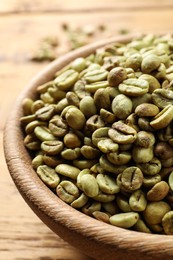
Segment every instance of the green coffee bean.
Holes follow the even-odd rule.
[[[101,68],[101,66],[97,63],[95,63],[94,59],[93,62],[89,64],[89,65],[86,71],[84,72],[96,70]],[[85,76],[85,73],[84,74]]]
[[[88,84],[85,85],[85,91],[90,93],[94,93],[98,90],[100,89],[104,89],[108,87],[109,86],[108,81],[98,81],[96,82],[95,82]]]
[[[162,218],[163,218],[165,214],[171,210],[171,208],[168,203],[167,203],[163,201],[160,201],[156,202],[149,202],[146,207],[145,211],[143,212],[144,218],[147,223],[152,225],[159,224],[162,222]]]
[[[163,88],[161,89],[157,89],[153,91],[152,96],[152,100],[155,105],[161,109],[165,108],[166,106],[170,104],[173,105],[173,91],[170,89],[166,89],[168,88],[164,89]]]
[[[166,77],[166,67],[164,63],[161,63],[157,70],[152,72],[153,76],[157,78],[159,80],[165,79]]]
[[[113,174],[117,175],[122,172],[123,172],[123,170],[127,167],[124,165],[115,165],[113,164],[107,159],[105,155],[102,155],[99,160],[99,162],[102,168],[106,171],[113,173]]]
[[[88,202],[88,198],[84,193],[81,193],[81,194],[77,199],[73,200],[73,201],[70,205],[74,208],[79,209],[77,208],[81,208]]]
[[[115,195],[113,194],[107,194],[100,191],[99,191],[98,195],[95,196],[94,199],[95,200],[99,202],[106,203],[111,202],[115,200]]]
[[[31,115],[22,116],[20,119],[20,121],[22,125],[26,125],[31,122],[35,120],[36,120],[36,115],[35,114],[31,114]]]
[[[88,168],[90,169],[93,165],[97,163],[97,159],[89,159],[91,160],[87,159],[77,159],[73,161],[73,165],[81,170]]]
[[[63,98],[63,99],[59,101],[55,107],[57,113],[61,113],[65,108],[66,107],[68,106],[68,102],[66,98]]]
[[[153,76],[149,74],[143,74],[138,78],[148,81],[149,85],[149,89],[148,91],[149,93],[153,93],[154,91],[155,90],[161,88],[161,86],[158,80]]]
[[[31,122],[26,125],[25,130],[26,134],[29,134],[35,131],[33,130],[38,126],[46,126],[46,122],[41,121],[37,120],[35,120]]]
[[[86,68],[86,62],[85,58],[81,57],[77,58],[71,63],[71,68],[77,71],[78,72],[80,72]]]
[[[85,174],[81,176],[80,181],[82,189],[84,193],[85,194],[89,197],[92,197],[90,198],[97,196],[99,192],[99,188],[98,184],[96,180],[93,175],[87,174]]]
[[[143,182],[143,186],[146,188],[150,188],[152,187],[157,183],[161,181],[161,176],[158,174],[153,175],[149,176],[151,175],[146,176],[148,175],[144,175]]]
[[[89,137],[84,137],[83,140],[84,145],[91,146],[93,146],[92,141],[93,140]]]
[[[161,52],[159,56],[161,63],[162,64],[163,63],[166,67],[170,66],[170,60],[168,55],[165,51],[161,50]],[[163,46],[162,44],[161,49]]]
[[[117,87],[121,82],[127,78],[127,74],[125,69],[122,67],[118,67],[114,68],[109,72],[108,77],[108,81],[110,86]]]
[[[24,139],[24,143],[25,147],[26,147],[31,150],[39,150],[40,148],[40,142],[33,133],[32,134],[28,134]]]
[[[58,165],[63,163],[64,162],[63,158],[61,158],[55,155],[56,156],[52,156],[50,155],[44,154],[43,157],[44,164],[45,164],[50,167],[54,168]]]
[[[80,151],[81,151],[81,154],[87,159],[93,159],[98,158],[99,154],[100,156],[100,151],[97,149],[93,147],[85,145],[83,145]]]
[[[80,148],[75,148],[73,149],[64,149],[61,153],[61,157],[66,160],[74,160],[78,158],[79,158],[80,154],[81,156]]]
[[[151,117],[155,116],[159,113],[159,109],[156,105],[147,103],[143,103],[143,104],[138,105],[135,110],[135,113],[140,117]]]
[[[106,86],[107,92],[108,92],[111,99],[113,99],[119,94],[121,94],[118,89],[119,88],[115,88],[108,86],[107,88]]]
[[[169,191],[169,185],[164,181],[160,181],[162,182],[159,182],[152,187],[147,193],[147,199],[150,201],[160,201],[166,197]]]
[[[142,60],[142,56],[138,53],[133,53],[135,54],[130,55],[127,59],[125,63],[125,66],[128,68],[129,67],[136,71],[139,69],[140,69]]]
[[[134,113],[132,113],[126,118],[125,123],[129,126],[130,126],[136,130],[137,133],[139,130],[140,130],[137,124],[137,115]]]
[[[56,101],[55,100],[47,91],[46,93],[40,94],[40,99],[46,104],[52,104]]]
[[[53,188],[57,187],[58,183],[59,185],[60,179],[58,175],[53,168],[49,167],[46,165],[41,165],[39,166],[38,167],[36,171],[38,175],[45,184],[50,187]]]
[[[78,188],[82,190],[82,186],[81,181],[80,181],[82,176],[86,174],[91,174],[91,173],[90,169],[86,169],[88,168],[81,170],[77,176],[77,186],[80,187]]]
[[[113,153],[118,151],[118,149],[119,145],[115,143],[109,138],[101,140],[97,143],[97,147],[100,148],[98,149],[104,153],[108,153],[112,152]]]
[[[74,93],[78,96],[79,99],[82,99],[86,96],[90,96],[90,94],[86,89],[85,90],[86,84],[85,80],[81,79],[80,79],[74,84],[73,89]]]
[[[107,159],[112,163],[116,165],[125,165],[129,163],[127,162],[130,162],[132,156],[131,156],[130,152],[123,152],[115,153],[117,152],[112,152],[107,154]]]
[[[38,100],[34,101],[31,108],[31,112],[34,113],[41,108],[44,107],[45,104],[44,103],[42,100]]]
[[[151,127],[150,122],[151,120],[149,118],[145,117],[140,117],[138,120],[138,124],[141,130],[152,132],[156,131],[155,130],[155,129]]]
[[[144,211],[147,205],[147,201],[145,197],[145,195],[141,190],[137,190],[133,192],[129,199],[129,203],[130,207],[132,210],[132,211],[136,211],[139,212]]]
[[[127,168],[122,172],[121,179],[122,184],[121,185],[128,191],[132,191],[137,190],[142,186],[143,180],[143,176],[142,172],[139,168],[132,166]]]
[[[98,110],[99,112],[101,108],[108,109],[109,109],[111,105],[110,98],[108,91],[105,89],[100,88],[100,89],[97,90],[94,95],[94,101],[96,106]]]
[[[64,138],[63,140],[66,147],[70,148],[74,149],[72,148],[80,147],[81,145],[81,141],[78,135],[72,132],[68,132],[64,137]]]
[[[128,43],[128,47],[132,48],[136,50],[141,50],[145,49],[146,45],[147,44],[143,41],[145,40],[134,39],[136,40],[131,41],[133,42]]]
[[[49,120],[54,114],[55,110],[55,107],[51,105],[46,106],[39,109],[35,112],[36,117],[40,120],[45,121]]]
[[[149,86],[148,82],[146,80],[142,79],[135,79],[131,78],[131,80],[129,77],[129,79],[122,81],[124,82],[120,84],[118,88],[121,93],[126,95],[129,96],[135,97],[138,96],[142,95],[148,92]]]
[[[79,130],[83,128],[84,126],[86,121],[85,118],[84,114],[77,108],[73,107],[72,107],[68,109],[65,115],[66,120],[68,124],[71,128]]]
[[[143,220],[139,218],[135,225],[132,227],[137,231],[147,233],[151,233],[150,229],[149,229]]]
[[[147,175],[151,175],[152,176],[157,174],[161,172],[160,171],[162,167],[161,161],[159,160],[155,157],[153,157],[149,162],[145,163],[138,163],[136,164],[138,168],[139,167],[143,173]]]
[[[101,203],[96,201],[92,202],[93,201],[88,201],[88,203],[83,206],[85,207],[82,207],[82,212],[86,214],[87,215],[88,215],[92,216],[93,212],[98,211],[102,210],[101,209]]]
[[[97,109],[95,103],[94,104],[94,99],[90,96],[86,96],[82,99],[81,100],[79,105],[81,112],[82,110],[82,112],[86,117],[90,117],[96,114],[97,113]]]
[[[166,79],[164,80],[163,81],[161,85],[161,88],[166,89],[170,87],[169,81]]]
[[[34,130],[34,132],[37,138],[42,141],[53,141],[57,139],[55,137],[48,128],[43,126],[37,126]]]
[[[58,88],[58,87],[54,85],[55,86],[53,86],[47,89],[49,90],[47,91],[50,96],[54,99],[54,103],[62,99],[63,98],[65,98],[66,94],[66,92],[59,89]]]
[[[39,154],[35,157],[34,158],[32,161],[32,165],[34,169],[35,169],[39,168],[37,167],[43,164],[44,163],[43,156],[42,154]]]
[[[173,223],[172,225],[173,221],[173,211],[171,211],[167,212],[163,217],[162,220],[162,224],[164,231],[167,235],[172,235],[173,233]]]
[[[168,143],[164,142],[158,142],[154,148],[154,153],[156,156],[157,157],[160,159],[168,159],[173,157],[173,150],[172,145],[171,147]]]
[[[86,126],[89,131],[94,132],[96,130],[105,126],[105,123],[104,122],[99,115],[94,115],[90,117],[86,122]]]
[[[63,137],[66,133],[67,135],[68,130],[68,126],[66,122],[59,116],[56,116],[52,118],[49,122],[49,128],[51,132],[52,132],[54,136],[61,137]]]
[[[61,74],[55,78],[54,83],[60,90],[62,90],[66,91],[70,89],[75,83],[78,79],[78,74],[79,76],[78,72],[72,69],[70,69],[66,71]]]
[[[135,129],[120,121],[113,123],[111,129],[109,129],[108,134],[111,139],[115,142],[119,144],[128,144],[132,143],[136,140],[137,134]]]
[[[79,106],[79,99],[77,95],[73,92],[72,91],[68,91],[66,94],[66,98],[68,102],[69,105],[73,105],[77,107]]]
[[[55,169],[55,171],[59,174],[70,178],[76,180],[78,175],[80,171],[78,168],[67,164],[62,164],[64,163],[57,165]]]
[[[64,201],[69,204],[71,203],[79,197],[80,193],[79,194],[79,189],[77,188],[75,184],[70,181],[66,180],[62,181],[61,181],[57,187],[56,190],[57,195]]]
[[[115,178],[113,178],[105,174],[106,175],[102,174],[98,174],[96,178],[98,184],[101,191],[108,194],[114,194],[119,192],[120,190],[120,189],[117,184]]]
[[[92,141],[95,146],[98,146],[98,142],[102,140],[104,140],[108,138],[108,132],[110,128],[108,127],[102,127],[97,129],[93,132],[92,137]]]
[[[155,70],[158,69],[159,66],[161,62],[159,57],[153,54],[150,54],[146,55],[143,59],[141,64],[141,68],[143,73],[150,73]]]
[[[113,225],[124,228],[129,228],[136,224],[136,222],[137,222],[139,218],[139,214],[134,212],[130,212],[126,213],[122,213],[116,214],[110,217],[110,223]]]
[[[32,112],[32,106],[34,102],[31,98],[25,98],[22,102],[22,106],[24,115],[26,116],[31,114]]]
[[[111,112],[105,109],[101,108],[100,111],[100,116],[103,121],[107,124],[108,123],[109,124],[110,122],[110,124],[114,122],[116,118],[116,116]]]
[[[55,103],[55,99],[47,92],[46,93],[40,94],[40,99],[46,104],[51,104]]]
[[[104,212],[98,211],[94,211],[92,214],[96,219],[101,221],[104,222],[109,223],[109,214],[108,214]]]
[[[60,153],[62,151],[63,147],[63,142],[62,142],[58,140],[47,140],[49,141],[44,141],[41,143],[41,147],[42,151],[44,151],[46,154],[51,155],[56,155]]]
[[[137,137],[135,141],[135,144],[146,148],[151,147],[153,146],[155,142],[155,138],[154,134],[153,134],[150,132],[143,131],[139,131],[137,134]]]
[[[132,149],[132,156],[133,160],[137,163],[147,163],[152,160],[154,156],[153,147],[149,147],[147,148],[135,145],[134,145]]]
[[[87,83],[92,83],[101,81],[106,79],[108,74],[108,72],[102,68],[98,68],[100,69],[90,70],[84,75],[84,79],[85,79]]]
[[[131,99],[126,96],[127,95],[120,94],[118,95],[113,99],[112,104],[112,110],[114,114],[114,115],[120,119],[124,119],[126,118],[131,114],[132,110],[132,103]]]
[[[76,110],[76,106],[72,105],[69,105],[65,106],[60,115],[62,119],[66,120],[66,117],[65,119],[67,111],[71,108],[75,108]],[[68,103],[68,102],[67,101],[67,103]],[[77,107],[77,109],[78,109],[78,108]]]
[[[119,66],[119,61],[117,57],[115,56],[107,56],[109,57],[104,57],[103,61],[103,65],[102,65],[104,69],[107,69],[105,70],[110,71],[114,68]]]
[[[171,105],[167,105],[161,112],[156,115],[154,119],[150,122],[150,125],[155,129],[161,129],[167,127],[170,122],[172,121],[173,117],[173,106]]]

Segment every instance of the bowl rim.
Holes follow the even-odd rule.
[[[62,68],[71,61],[80,56],[86,56],[93,52],[97,48],[113,42],[127,42],[141,35],[137,33],[132,35],[122,36],[117,36],[98,41],[70,52],[60,57],[46,66],[38,73],[33,78],[22,91],[19,95],[6,122],[3,140],[5,157],[10,174],[16,186],[26,202],[41,219],[54,231],[58,234],[58,231],[54,230],[53,226],[48,223],[47,218],[55,225],[59,223],[72,231],[86,237],[94,241],[100,241],[105,244],[110,244],[116,248],[125,249],[131,244],[131,251],[141,250],[154,257],[156,252],[152,252],[153,245],[158,251],[163,257],[163,252],[167,251],[167,255],[173,255],[173,246],[172,248],[173,237],[167,235],[151,234],[143,233],[136,231],[128,230],[113,226],[109,224],[101,222],[82,213],[68,205],[56,196],[39,178],[35,173],[31,165],[31,159],[23,143],[23,135],[22,133],[19,119],[22,115],[22,100],[26,97],[33,97],[36,86],[43,84],[52,78],[56,71]]]

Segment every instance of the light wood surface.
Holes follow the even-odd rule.
[[[68,50],[67,41],[67,37],[62,29],[62,24],[65,23],[69,24],[74,28],[90,25],[98,26],[104,24],[107,29],[103,32],[95,35],[90,41],[108,36],[113,36],[125,31],[132,32],[146,32],[150,33],[161,32],[173,32],[173,26],[172,22],[173,12],[173,1],[149,0],[142,1],[138,0],[125,1],[111,0],[104,1],[88,0],[89,1],[69,0],[48,0],[37,1],[23,0],[1,0],[0,3],[0,177],[1,175],[0,187],[0,260],[27,260],[31,259],[36,260],[88,260],[90,259],[69,245],[47,228],[34,214],[21,197],[9,175],[6,165],[3,153],[3,131],[6,120],[18,95],[31,78],[44,67],[46,66],[47,62],[37,63],[30,60],[33,50],[37,49],[42,39],[48,36],[56,36],[59,42],[58,55]]]

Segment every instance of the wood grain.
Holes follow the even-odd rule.
[[[26,204],[16,189],[7,169],[3,153],[3,131],[6,120],[15,100],[20,92],[30,79],[33,76],[48,63],[35,63],[30,61],[30,57],[33,50],[38,47],[41,40],[47,36],[57,36],[60,46],[57,56],[68,50],[67,45],[68,41],[60,25],[65,22],[76,28],[80,23],[80,27],[90,24],[97,26],[101,24],[105,24],[107,29],[103,34],[96,35],[91,41],[97,39],[118,34],[125,29],[131,32],[173,32],[173,26],[172,22],[173,12],[173,4],[172,0],[163,1],[161,0],[147,0],[143,1],[135,0],[126,0],[122,1],[114,0],[102,0],[98,1],[94,0],[82,1],[76,0],[72,1],[48,0],[37,0],[33,1],[27,0],[0,0],[0,33],[1,37],[0,44],[0,174],[1,178],[0,185],[0,259],[3,260],[76,260],[90,260],[65,242],[51,231],[40,221]]]
[[[173,6],[173,2],[170,0],[165,1],[159,0],[151,0],[153,1],[147,0],[143,1],[137,0],[130,0],[132,1],[127,0],[121,1],[115,0],[111,0],[103,1],[105,0],[95,1],[90,0],[86,1],[74,0],[73,1],[65,0],[64,1],[58,0],[48,0],[50,1],[42,0],[44,1],[38,0],[33,1],[27,0],[5,0],[1,5],[0,11],[3,13],[10,12],[15,12],[19,13],[24,12],[79,12],[83,11],[83,12],[108,11],[112,11],[135,10],[146,9],[151,8],[155,10],[160,9],[168,9]]]

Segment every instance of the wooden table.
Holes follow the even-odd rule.
[[[82,28],[92,25],[97,28],[101,25],[105,25],[105,30],[96,34],[90,38],[90,41],[107,36],[116,35],[120,33],[135,32],[173,32],[173,25],[172,21],[173,13],[173,1],[151,0],[140,1],[136,0],[126,0],[122,1],[114,0],[92,0],[82,1],[76,0],[72,1],[48,0],[39,1],[23,0],[1,0],[0,3],[0,172],[1,176],[0,189],[0,260],[26,260],[30,259],[34,260],[38,259],[43,260],[90,260],[80,252],[69,245],[51,231],[40,221],[26,204],[18,192],[8,172],[3,153],[3,129],[8,115],[16,98],[20,92],[32,77],[49,62],[35,62],[30,59],[34,50],[37,49],[42,39],[46,37],[57,37],[59,44],[57,56],[68,50],[68,39],[66,34],[62,28],[62,24],[68,24],[74,29],[78,27]]]

